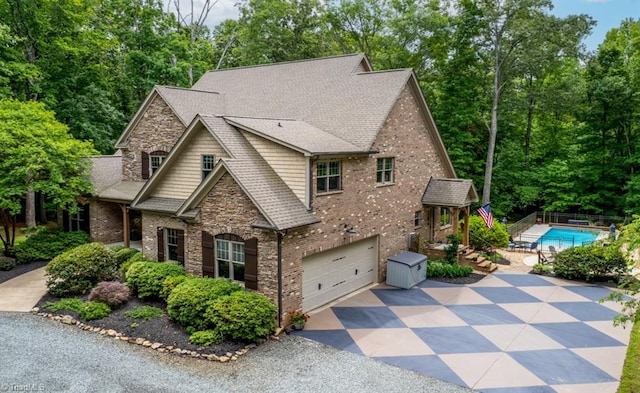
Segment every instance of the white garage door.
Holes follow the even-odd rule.
[[[377,237],[373,237],[303,258],[303,311],[309,311],[374,282],[377,276],[377,264],[378,256]]]

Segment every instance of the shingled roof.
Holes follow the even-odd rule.
[[[431,177],[423,194],[422,201],[424,205],[434,206],[455,207],[463,207],[478,201],[478,196],[472,181],[467,179],[437,178]]]

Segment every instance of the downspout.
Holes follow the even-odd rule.
[[[283,238],[282,232],[278,231],[277,234],[277,265],[278,287],[278,327],[282,327],[282,298],[283,294],[282,283],[282,236]]]

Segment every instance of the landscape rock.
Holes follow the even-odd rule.
[[[150,347],[153,349],[157,349],[161,347],[162,347],[163,344],[158,342],[153,343]]]
[[[75,324],[76,320],[72,317],[68,315],[64,315],[60,320],[62,323],[70,325]]]

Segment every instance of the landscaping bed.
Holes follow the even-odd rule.
[[[162,343],[164,347],[172,347],[197,352],[201,354],[214,354],[222,357],[228,353],[234,353],[247,345],[245,343],[233,342],[225,342],[204,347],[195,345],[189,342],[189,335],[184,328],[178,325],[170,319],[166,312],[166,303],[159,301],[144,301],[134,297],[121,307],[114,310],[106,317],[102,319],[84,322],[87,325],[107,330],[112,329],[126,337],[133,338],[142,338],[153,343]],[[141,319],[128,317],[126,313],[143,306],[151,306],[164,310],[161,316],[146,321]],[[59,299],[47,293],[37,304],[39,311],[61,316],[69,315],[77,320],[82,321],[76,312],[65,310],[51,312],[44,307],[48,303],[55,303]],[[81,299],[87,301],[87,295]]]
[[[25,263],[27,264],[18,265],[11,269],[6,271],[0,270],[0,284],[7,281],[36,269],[43,267],[49,262],[47,261],[34,261],[36,262]]]

